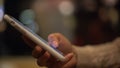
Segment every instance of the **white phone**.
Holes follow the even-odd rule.
[[[61,61],[65,61],[66,60],[61,51],[60,51],[51,45],[49,45],[46,43],[48,42],[43,39],[38,35],[30,29],[29,28],[25,26],[17,20],[14,18],[6,14],[5,16],[4,14],[4,20],[8,22],[9,24],[15,28],[21,33],[26,36],[34,42],[39,45],[41,46],[39,47],[41,47],[47,51],[56,58]]]

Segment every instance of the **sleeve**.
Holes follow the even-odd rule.
[[[81,47],[73,46],[74,53],[76,54],[77,60],[77,68],[119,68],[120,66],[120,38],[117,38],[117,39],[111,42],[106,43],[97,45],[98,46],[92,46],[88,45],[84,47]]]

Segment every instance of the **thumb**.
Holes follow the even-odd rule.
[[[65,56],[66,60],[63,66],[63,68],[76,68],[76,62],[77,64],[76,59],[74,53],[70,53]]]
[[[73,53],[69,53],[64,57],[66,58],[65,63],[66,63],[71,60],[74,55]]]

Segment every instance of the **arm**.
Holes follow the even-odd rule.
[[[78,68],[113,68],[117,67],[118,68],[117,66],[120,66],[120,38],[117,39],[112,42],[104,43],[105,44],[100,44],[96,46],[92,46],[88,45],[84,47],[78,47],[73,45],[73,47],[71,44],[65,37],[60,34],[54,34],[50,35],[48,39],[49,41],[49,43],[58,45],[58,49],[62,51],[62,52],[66,54],[65,57],[69,60],[65,62],[59,62],[47,52],[43,50],[39,47],[37,46],[33,47],[34,49],[32,54],[36,59],[37,57],[37,61],[38,65],[43,66],[47,66],[49,68],[75,68],[76,65],[77,67]],[[33,45],[35,45],[34,43]]]
[[[89,67],[96,68],[112,68],[116,67],[118,68],[118,65],[120,68],[120,38],[117,39],[112,42],[110,42],[102,44],[96,46],[92,46],[88,45],[84,47],[79,47],[73,46],[74,52],[77,56],[77,67],[80,68],[80,67],[85,68],[91,68]]]

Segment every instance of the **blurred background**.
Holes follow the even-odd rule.
[[[21,36],[22,36],[19,32],[9,25],[7,24],[6,26],[2,21],[2,17],[4,13],[7,14],[8,14],[14,17],[20,21],[26,26],[28,27],[46,40],[47,40],[48,35],[52,33],[61,33],[67,37],[71,42],[72,43],[78,46],[84,46],[88,44],[92,44],[94,47],[94,44],[99,44],[112,41],[113,40],[118,37],[119,37],[120,33],[120,4],[119,0],[4,0],[0,0],[0,68],[22,68],[26,67],[31,68],[37,68],[36,60],[35,59],[31,57],[32,48],[28,47],[28,46],[24,41]],[[3,9],[4,11],[4,12],[2,11]]]

